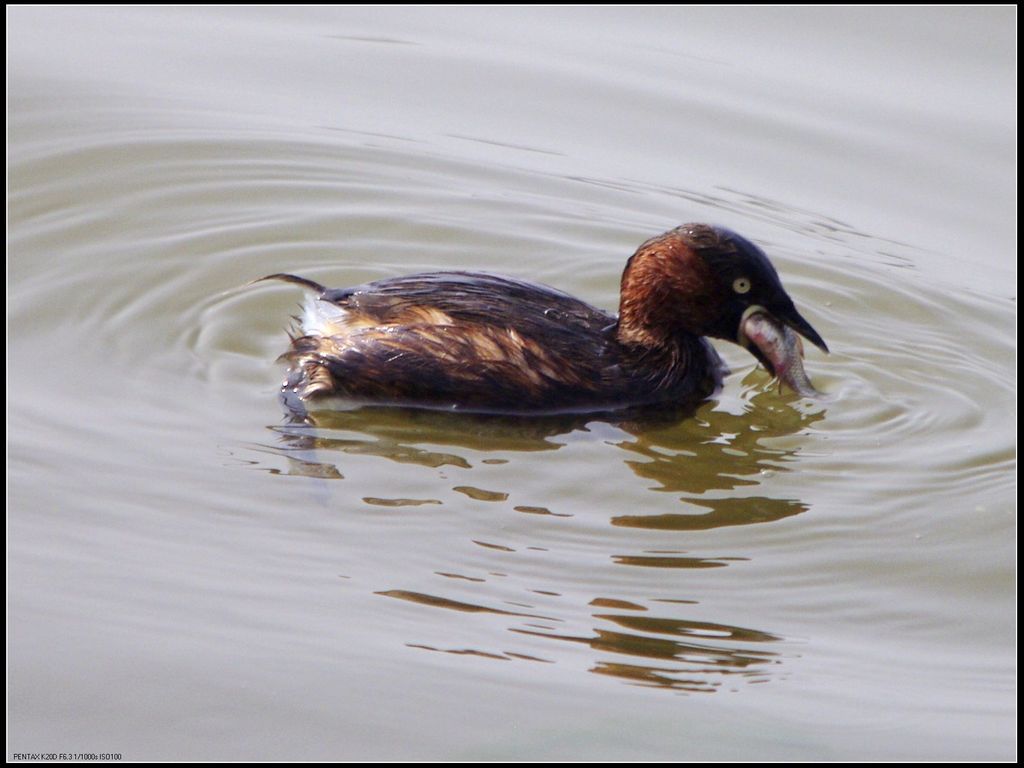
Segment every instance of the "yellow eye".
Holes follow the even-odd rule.
[[[745,294],[751,290],[751,283],[749,279],[745,277],[740,277],[735,279],[732,285],[734,291],[739,294]]]

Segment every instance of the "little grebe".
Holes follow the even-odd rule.
[[[633,406],[678,404],[706,398],[720,386],[725,366],[705,336],[734,341],[746,347],[773,374],[792,384],[803,372],[795,330],[827,353],[825,342],[796,309],[769,260],[757,246],[726,228],[690,223],[644,242],[629,260],[622,275],[619,313],[617,317],[550,287],[478,272],[437,272],[386,279],[344,289],[329,289],[311,280],[284,273],[264,277],[298,284],[309,292],[290,350],[281,357],[290,364],[282,392],[286,400],[304,402],[331,396],[367,401],[497,412],[607,411]]]

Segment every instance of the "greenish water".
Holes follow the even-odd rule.
[[[8,754],[113,753],[140,760],[201,759],[1012,759],[1016,749],[1016,50],[1014,9],[498,8],[16,8],[8,11]],[[545,282],[612,310],[624,261],[645,238],[688,220],[725,224],[761,244],[832,355],[808,349],[807,372],[834,400],[816,405],[779,392],[743,349],[718,345],[734,371],[720,396],[683,421],[663,423],[465,418],[380,408],[321,415],[313,425],[288,424],[276,399],[288,321],[299,296],[286,286],[238,287],[260,275],[287,269],[338,286],[425,269],[486,269]]]

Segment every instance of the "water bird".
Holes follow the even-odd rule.
[[[685,224],[645,241],[628,260],[622,275],[618,315],[613,315],[552,287],[484,272],[458,271],[418,273],[333,290],[305,277],[280,272],[261,278],[299,285],[307,295],[292,332],[290,348],[281,357],[289,366],[281,391],[286,403],[300,407],[329,398],[478,412],[543,414],[676,406],[707,398],[720,388],[726,366],[706,337],[723,339],[743,345],[772,374],[803,396],[816,396],[802,365],[803,350],[796,333],[828,353],[827,344],[797,310],[769,259],[758,246],[727,228],[703,224]]]

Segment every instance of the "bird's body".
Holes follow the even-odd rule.
[[[290,350],[283,355],[290,367],[282,392],[304,403],[331,396],[361,401],[511,413],[610,410],[641,405],[680,404],[708,397],[720,384],[724,366],[705,334],[746,342],[741,326],[754,306],[772,323],[790,325],[821,346],[825,344],[795,310],[766,257],[754,245],[725,229],[689,224],[644,243],[629,262],[623,275],[619,316],[612,315],[556,289],[508,277],[475,272],[435,272],[392,278],[343,289],[329,289],[309,279],[283,273],[267,277],[301,285],[308,295]],[[754,346],[751,351],[770,367],[771,362]]]

